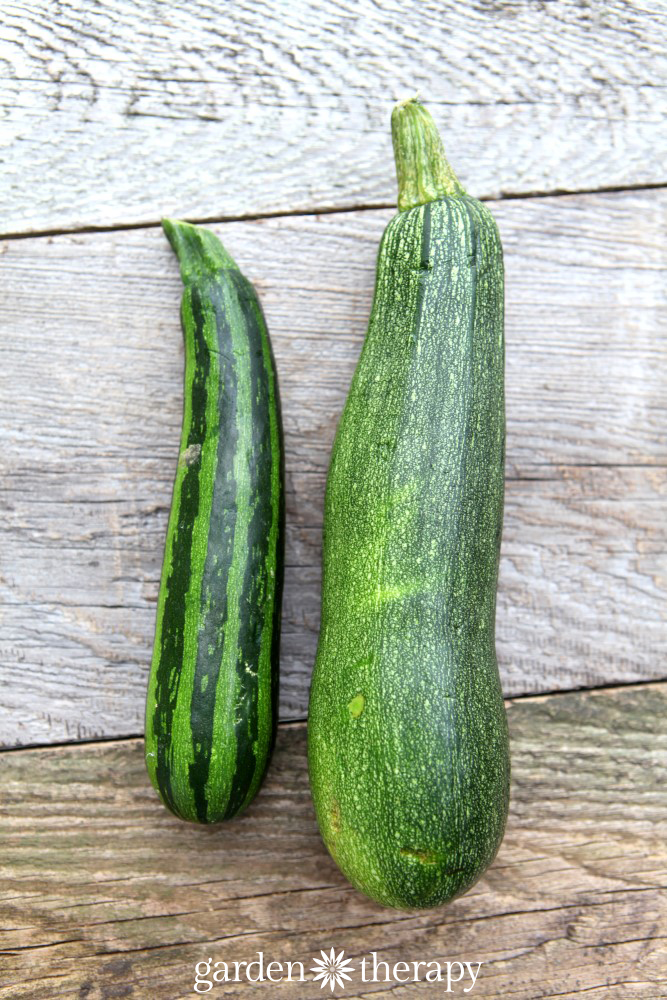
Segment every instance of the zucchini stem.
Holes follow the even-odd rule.
[[[209,230],[180,221],[165,218],[161,221],[163,229],[179,261],[183,284],[190,284],[197,279],[206,275],[215,276],[222,269],[239,269],[234,260],[227,252],[218,238]]]
[[[431,115],[415,96],[396,105],[392,113],[391,125],[398,184],[398,211],[402,212],[447,196],[459,197],[465,194],[465,190],[459,182],[446,157],[441,139]]]

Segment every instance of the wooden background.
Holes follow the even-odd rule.
[[[0,160],[0,491],[0,998],[177,998],[192,995],[195,961],[309,960],[333,945],[356,963],[373,949],[386,961],[482,961],[473,997],[606,999],[667,998],[667,340],[667,4],[604,2],[410,3],[394,0],[211,3],[129,2],[54,4],[1,4]],[[305,715],[318,626],[323,487],[332,438],[366,328],[379,235],[396,209],[389,122],[392,102],[419,89],[440,126],[455,169],[470,192],[489,201],[502,231],[507,271],[507,484],[498,615],[498,649],[513,738],[513,802],[507,836],[494,866],[467,896],[443,909],[409,914],[380,909],[348,886],[321,845],[310,804],[305,766]],[[181,417],[183,356],[178,314],[181,287],[177,266],[158,225],[163,214],[211,224],[256,286],[265,308],[279,369],[286,435],[288,532],[279,743],[267,784],[245,816],[216,829],[182,825],[161,808],[144,773],[141,738],[156,597]],[[343,995],[404,998],[443,991],[443,983],[363,984],[356,975]],[[210,995],[320,996],[319,983],[217,985]]]

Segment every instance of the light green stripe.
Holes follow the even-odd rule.
[[[145,730],[146,762],[150,778],[156,788],[157,750],[155,743],[153,724],[156,707],[156,693],[158,666],[161,655],[163,622],[165,607],[168,596],[168,582],[172,572],[174,543],[177,539],[182,485],[187,471],[187,464],[179,460],[187,448],[192,424],[192,389],[196,368],[193,333],[194,323],[191,311],[190,290],[186,289],[182,302],[185,338],[184,408],[179,457],[173,490],[166,540],[165,553],[158,598],[155,636],[147,697]],[[180,664],[173,664],[170,675],[170,688],[173,684],[175,673],[179,670]]]
[[[211,304],[206,302],[203,334],[209,353],[209,370],[206,386],[206,433],[202,448],[198,479],[199,485],[199,499],[198,510],[193,526],[191,553],[191,575],[186,600],[184,631],[183,662],[177,700],[172,723],[171,760],[172,787],[174,799],[182,810],[195,815],[195,797],[190,784],[189,766],[194,762],[194,747],[191,722],[191,705],[198,650],[199,629],[202,622],[202,585],[208,546],[214,482],[216,473],[218,436],[215,432],[218,420],[219,366],[217,343],[217,326],[215,312]],[[191,314],[187,319],[194,327],[194,320]]]
[[[228,316],[236,378],[236,417],[237,439],[232,468],[237,509],[231,560],[227,582],[227,616],[224,628],[224,642],[215,695],[216,709],[214,715],[212,749],[206,792],[209,816],[218,816],[223,813],[229,798],[232,780],[235,772],[237,751],[235,732],[239,685],[237,673],[241,605],[247,557],[249,528],[252,517],[250,472],[248,458],[252,451],[251,384],[249,349],[245,318],[235,290],[226,282],[224,289],[225,312]]]

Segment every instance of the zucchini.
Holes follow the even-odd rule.
[[[505,422],[504,413],[503,261],[499,234],[489,209],[465,194],[445,158],[440,138],[428,112],[415,98],[393,109],[392,131],[399,183],[399,212],[387,226],[380,245],[374,298],[368,331],[335,438],[326,485],[321,629],[311,688],[308,733],[309,774],[318,823],[328,850],[351,883],[381,904],[405,909],[438,905],[469,889],[494,858],[503,836],[509,801],[508,731],[495,650],[496,589],[503,514]]]
[[[179,260],[184,287],[181,314],[185,345],[184,411],[180,451],[173,492],[158,601],[155,639],[147,698],[145,750],[149,777],[165,805],[181,819],[208,823],[226,819],[242,811],[255,796],[265,773],[275,741],[284,534],[283,453],[277,381],[266,324],[256,293],[217,238],[208,230],[166,219],[162,226]]]

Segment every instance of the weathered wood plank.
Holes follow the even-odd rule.
[[[304,725],[283,726],[268,783],[246,815],[226,825],[205,830],[178,822],[160,806],[145,776],[141,741],[5,753],[0,771],[1,820],[0,907],[3,928],[0,997],[15,1000],[76,996],[94,1000],[115,996],[182,997],[191,993],[197,961],[249,962],[262,950],[266,961],[302,961],[307,972],[320,949],[343,948],[355,970],[345,996],[414,996],[428,984],[361,983],[360,959],[372,951],[389,963],[437,960],[482,963],[473,996],[491,998],[582,997],[656,1000],[667,995],[667,796],[663,775],[667,763],[667,684],[528,699],[509,705],[513,755],[512,807],[506,837],[495,864],[469,894],[442,909],[406,914],[377,907],[350,887],[328,857],[317,832],[308,791]],[[321,997],[320,983],[280,984],[281,997]],[[268,987],[243,982],[216,986],[211,995],[238,996]],[[452,988],[460,996],[470,980]]]
[[[665,183],[664,127],[667,102],[666,9],[662,0],[636,5],[621,0],[587,3],[451,3],[446,6],[367,0],[350,5],[331,0],[272,5],[252,0],[231,4],[127,2],[97,5],[82,2],[58,5],[32,0],[20,5],[4,4],[0,112],[4,153],[1,224],[4,233],[156,221],[162,214],[199,218],[394,203],[395,194],[388,120],[392,101],[421,88],[444,131],[455,167],[477,196]]]
[[[7,666],[0,701],[0,737],[7,745],[136,734],[143,730],[143,702],[165,528],[180,426],[182,363],[177,266],[160,231],[152,230],[6,242],[0,254],[0,309],[10,333],[0,342],[1,545],[3,620],[0,626],[0,661]],[[507,695],[665,676],[667,553],[667,347],[665,343],[667,191],[505,202],[494,205],[507,250],[507,311],[508,483],[498,620],[499,655]],[[390,212],[362,212],[224,225],[216,228],[261,292],[277,356],[286,432],[288,497],[288,542],[282,671],[282,718],[303,717],[318,628],[322,501],[330,444],[364,334],[371,299],[377,243]]]

